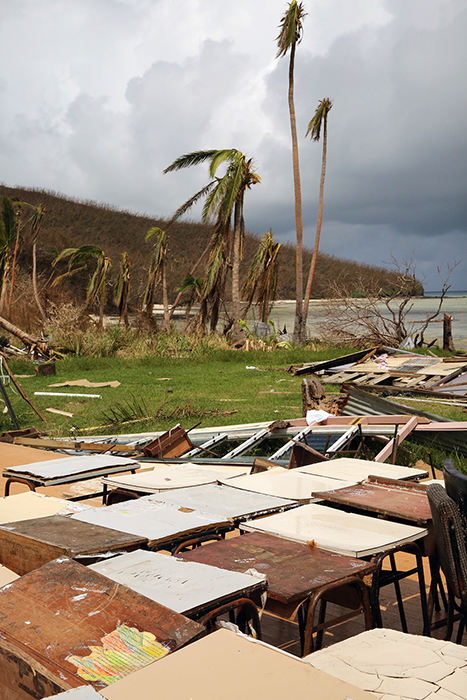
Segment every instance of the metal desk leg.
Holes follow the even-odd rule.
[[[318,604],[324,595],[330,591],[345,586],[354,586],[360,591],[362,604],[365,620],[365,629],[371,629],[373,626],[373,620],[369,594],[366,586],[362,579],[357,575],[346,577],[333,583],[323,586],[315,592],[311,594],[309,602],[305,630],[305,638],[303,652],[303,656],[310,654],[314,649],[313,637],[315,612]],[[316,629],[318,633],[324,628],[332,626],[332,621],[326,624],[324,621],[319,623]],[[351,614],[340,616],[336,621],[342,621],[349,619],[355,615],[354,610]]]
[[[380,588],[384,585],[394,584],[400,617],[402,626],[406,628],[405,613],[401,594],[400,595],[399,581],[417,572],[423,621],[423,634],[430,637],[430,623],[428,611],[422,556],[420,549],[416,543],[411,542],[389,549],[376,556],[373,560],[376,565],[376,569],[373,578],[371,597],[372,605],[372,610],[375,621],[376,627],[382,627],[382,621],[379,600],[379,596]],[[395,562],[394,555],[398,552],[403,552],[414,554],[416,558],[416,567],[407,571],[402,572],[398,572]],[[386,582],[381,585],[381,574],[383,562],[388,557],[390,557],[391,565],[391,573]]]
[[[27,486],[31,491],[35,491],[35,485],[28,480],[20,477],[9,477],[6,482],[4,492],[5,497],[10,496],[10,483],[19,483]]]

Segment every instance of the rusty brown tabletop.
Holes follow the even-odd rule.
[[[430,507],[426,493],[426,487],[421,484],[379,477],[371,476],[360,484],[339,489],[312,493],[325,501],[349,508],[373,512],[384,517],[410,521],[421,527],[428,527],[432,519]]]
[[[153,662],[201,635],[204,630],[201,625],[72,560],[62,557],[21,577],[0,590],[0,700],[42,698],[91,682],[97,689],[117,680],[133,670]]]
[[[251,568],[267,576],[268,584],[268,597],[266,609],[286,619],[293,619],[298,611],[303,645],[306,634],[306,626],[313,628],[313,620],[309,625],[306,621],[306,609],[302,620],[300,616],[302,604],[307,603],[313,598],[350,583],[354,583],[357,578],[361,581],[365,575],[371,574],[375,568],[373,563],[320,549],[315,546],[297,543],[284,539],[261,533],[248,533],[244,535],[224,540],[178,555],[181,559],[208,564],[233,571],[244,572]],[[356,596],[352,596],[352,607]]]

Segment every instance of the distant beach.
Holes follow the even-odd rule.
[[[438,339],[438,346],[442,348],[443,322],[443,316],[445,312],[453,317],[452,324],[452,331],[453,339],[456,349],[467,349],[467,292],[452,292],[445,297],[438,319],[430,325],[425,333],[425,341],[430,342],[434,339]],[[439,301],[440,292],[429,292],[423,297],[417,297],[412,300],[412,308],[408,315],[408,320],[416,326],[428,315],[436,311]],[[295,300],[281,300],[276,302],[270,316],[275,325],[277,331],[282,331],[285,325],[289,334],[293,331],[295,308]],[[320,337],[319,329],[325,308],[326,300],[316,299],[310,301],[310,308],[307,326],[307,333],[309,337]],[[254,320],[253,312],[249,317]]]

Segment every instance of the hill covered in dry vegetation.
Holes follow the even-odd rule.
[[[168,221],[117,209],[105,204],[68,198],[53,192],[0,186],[0,195],[37,206],[42,203],[45,212],[37,242],[37,257],[39,288],[45,298],[53,301],[58,299],[83,300],[90,272],[84,271],[70,279],[60,291],[49,286],[53,274],[52,261],[63,249],[79,247],[86,244],[100,246],[113,263],[109,277],[110,285],[115,284],[122,253],[127,252],[131,263],[131,279],[130,308],[141,308],[141,300],[146,284],[154,244],[145,240],[148,230],[156,226],[162,229],[167,227]],[[314,298],[335,297],[337,280],[340,290],[351,296],[358,296],[361,289],[373,286],[382,289],[391,289],[397,277],[394,271],[336,258],[319,252],[312,294]],[[168,229],[167,282],[169,301],[173,302],[177,294],[177,289],[188,272],[193,268],[209,241],[212,231],[211,226],[190,222],[178,221]],[[283,244],[280,250],[276,299],[294,299],[295,263],[295,245]],[[32,244],[26,228],[18,252],[19,282],[26,280],[31,272]],[[242,281],[246,278],[250,264],[259,246],[261,235],[246,233],[241,272]],[[311,250],[304,249],[305,275],[311,259]],[[112,312],[112,294],[108,293],[107,312]],[[201,277],[205,272],[201,267],[195,274]],[[422,285],[418,285],[417,293],[423,293]],[[161,290],[155,300],[161,301]]]

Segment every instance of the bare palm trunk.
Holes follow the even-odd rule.
[[[37,288],[37,267],[36,244],[36,240],[34,240],[32,252],[32,260],[33,264],[32,273],[32,277],[33,293],[35,301],[42,318],[43,322],[45,323],[47,319],[45,313],[41,304]]]
[[[165,330],[168,332],[170,329],[170,318],[169,311],[167,290],[166,269],[165,261],[163,261],[162,264],[161,276],[162,290],[164,317]]]
[[[306,327],[310,299],[319,246],[323,214],[324,194],[324,188],[326,169],[327,143],[327,117],[324,118],[323,133],[323,140],[322,163],[320,184],[318,212],[317,225],[314,248],[311,259],[305,297],[304,322]]]
[[[233,244],[232,273],[232,314],[235,325],[240,317],[240,286],[239,282],[240,278],[240,259],[241,237],[241,226],[243,191],[235,204],[234,217]]]
[[[195,273],[200,265],[203,261],[207,254],[209,250],[211,245],[211,240],[208,244],[204,250],[202,254],[190,272],[190,275],[194,276]],[[174,303],[170,309],[169,320],[171,319],[176,308],[180,302],[181,298],[182,298],[183,292],[179,292],[176,298]]]
[[[293,336],[294,342],[298,343],[304,341],[303,306],[303,229],[299,159],[297,134],[294,101],[294,79],[295,43],[291,47],[290,53],[289,70],[289,85],[288,98],[292,143],[293,172],[294,186],[295,208],[296,238],[296,305],[294,329]]]

